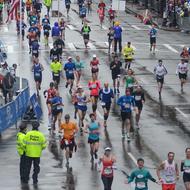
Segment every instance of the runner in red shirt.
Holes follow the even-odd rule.
[[[100,86],[100,81],[96,80],[97,79],[93,77],[91,81],[89,81],[88,86],[90,91],[90,95],[92,104],[92,109],[94,114],[96,115],[97,104],[99,96],[99,91],[101,87]]]
[[[99,70],[98,65],[100,64],[98,59],[97,58],[97,57],[94,53],[92,61],[90,63],[92,75],[92,78],[93,76],[96,80],[98,78],[98,74]]]
[[[49,125],[48,125],[50,129],[51,127],[52,116],[51,112],[52,114],[51,109],[51,100],[56,94],[56,90],[53,82],[50,83],[50,87],[49,89],[44,91],[44,97],[48,99],[46,99],[46,103],[48,110],[48,115]]]
[[[105,8],[101,7],[97,10],[97,12],[99,16],[100,24],[100,25],[102,29],[102,25],[104,20],[104,9]]]
[[[109,11],[108,9],[109,20],[111,25],[114,26],[114,20],[116,15],[116,11],[112,9],[112,7],[111,5]]]
[[[105,10],[106,4],[102,1],[104,0],[100,0],[100,3],[98,4],[98,8],[103,8],[105,12]]]

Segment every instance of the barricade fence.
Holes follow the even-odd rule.
[[[7,104],[2,107],[0,107],[0,133],[7,129],[8,128],[16,124],[18,120],[22,117],[26,110],[29,104],[30,99],[30,95],[29,88],[28,86],[22,90],[21,91],[15,99],[15,100]]]

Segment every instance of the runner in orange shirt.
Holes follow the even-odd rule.
[[[61,141],[61,149],[65,149],[65,156],[67,161],[66,163],[66,167],[69,167],[69,158],[72,158],[73,149],[75,148],[75,152],[77,148],[75,140],[75,135],[78,131],[78,128],[76,123],[70,121],[70,116],[71,115],[67,114],[65,116],[65,122],[62,123],[60,128],[63,132],[63,137]]]

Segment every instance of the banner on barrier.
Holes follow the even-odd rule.
[[[30,95],[29,94],[29,87],[27,87],[20,93],[19,94],[14,101],[11,102],[0,108],[0,132],[1,132],[15,124],[18,119],[24,114],[28,106],[29,102]]]
[[[40,119],[42,115],[42,110],[38,101],[36,94],[35,93],[30,97],[30,101],[33,108],[35,114],[38,120],[40,120]]]

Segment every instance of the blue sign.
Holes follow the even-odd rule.
[[[35,114],[38,120],[40,120],[40,119],[42,115],[42,110],[38,101],[36,94],[35,93],[30,97],[30,101],[33,108]]]
[[[28,106],[29,102],[29,87],[27,87],[20,93],[19,94],[14,101],[11,102],[0,108],[0,132],[1,132],[15,124],[20,117],[24,114]]]

